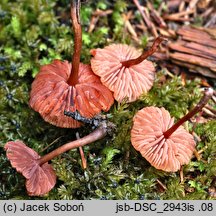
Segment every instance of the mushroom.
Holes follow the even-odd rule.
[[[144,108],[135,115],[133,119],[133,126],[131,132],[131,141],[134,148],[141,153],[141,154],[150,164],[156,168],[169,172],[175,172],[180,169],[181,165],[188,164],[192,156],[193,152],[195,148],[195,142],[192,135],[183,128],[182,124],[189,119],[204,107],[208,100],[212,97],[213,93],[213,89],[209,88],[205,90],[204,95],[198,104],[187,114],[174,124],[174,118],[171,117],[168,111],[163,108],[153,107],[153,106]]]
[[[47,193],[55,186],[56,180],[56,176],[54,171],[52,167],[48,162],[55,157],[71,149],[83,146],[90,143],[103,138],[112,128],[113,126],[111,123],[103,121],[97,129],[88,135],[84,137],[71,142],[65,144],[56,149],[49,153],[41,157],[35,151],[28,147],[21,141],[17,140],[15,141],[11,141],[6,143],[4,148],[6,151],[7,158],[9,159],[12,166],[14,168],[26,178],[26,187],[27,191],[30,196],[41,196]]]
[[[40,70],[32,84],[29,103],[32,109],[40,113],[44,120],[58,127],[71,128],[78,128],[81,124],[75,120],[64,115],[64,109],[71,112],[78,111],[83,116],[89,118],[103,111],[108,111],[114,102],[114,99],[110,90],[103,85],[98,77],[92,71],[90,65],[87,65],[80,63],[80,57],[82,42],[82,35],[81,26],[79,20],[79,10],[80,0],[72,0],[71,7],[71,16],[74,33],[74,53],[72,59],[72,64],[67,61],[54,60],[51,64],[42,66]]]
[[[53,188],[56,183],[56,176],[54,171],[51,165],[47,163],[44,163],[41,165],[38,163],[40,156],[32,149],[28,147],[21,141],[17,140],[18,141],[13,141],[7,142],[4,148],[5,148],[7,157],[10,161],[11,165],[26,178],[26,187],[29,195],[32,196],[39,196],[45,194]]]
[[[128,102],[132,102],[138,99],[141,94],[148,92],[151,87],[152,87],[155,75],[155,67],[151,61],[146,60],[146,58],[154,53],[158,47],[160,43],[164,40],[162,37],[158,37],[154,42],[151,48],[147,51],[141,54],[136,49],[130,46],[122,44],[113,44],[106,47],[102,49],[94,49],[90,51],[93,56],[91,60],[91,65],[93,72],[101,78],[101,82],[112,91],[114,92],[114,98],[120,102],[126,98]]]

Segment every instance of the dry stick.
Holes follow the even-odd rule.
[[[204,114],[205,114],[211,117],[212,118],[216,118],[216,116],[212,111],[205,107],[203,109]]]
[[[210,105],[206,105],[206,108],[211,111],[215,116],[216,114],[216,110],[212,107]]]
[[[156,180],[158,183],[163,189],[163,190],[167,190],[167,189],[166,185],[162,183],[159,179],[156,179]]]
[[[164,39],[163,37],[159,36],[154,42],[152,46],[149,50],[143,52],[138,58],[134,59],[132,59],[121,62],[122,64],[122,66],[126,67],[130,67],[130,66],[138,64],[145,60],[146,58],[150,56],[156,51],[160,44]]]
[[[136,41],[139,41],[137,37],[136,31],[134,29],[130,22],[131,14],[132,16],[132,11],[130,11],[126,14],[128,15],[123,14],[123,18],[125,23],[125,26],[129,32],[133,37]]]
[[[167,26],[163,19],[158,12],[158,11],[155,10],[153,6],[150,2],[147,2],[147,6],[151,12],[151,15],[152,17],[159,26],[159,27],[166,28],[167,28]]]
[[[212,95],[212,100],[216,105],[216,92],[215,94],[216,91],[215,91],[213,97]]]
[[[184,11],[185,7],[185,1],[181,1],[180,5],[179,3],[178,11],[180,12]]]
[[[196,8],[195,8],[197,3],[198,3],[199,0],[191,0],[189,3],[188,8],[187,6],[186,11],[194,10],[194,14],[196,12]],[[186,18],[190,17],[187,15],[189,14],[185,15],[185,19]],[[186,25],[190,23],[186,22],[185,22]]]
[[[210,17],[210,14],[214,11],[214,7],[209,7],[211,8],[207,8],[205,11],[204,9],[203,13],[199,16],[204,19],[208,17],[209,15]],[[206,27],[205,25],[204,27]]]
[[[101,139],[106,136],[108,128],[107,129],[107,125],[102,125],[94,131],[88,135],[84,137],[74,141],[67,143],[62,146],[43,156],[39,159],[38,158],[38,163],[40,166],[45,163],[49,161],[55,157],[71,149],[72,149],[83,146],[98,140]]]
[[[81,51],[82,43],[82,31],[79,18],[80,2],[80,0],[72,0],[71,5],[71,16],[72,24],[74,32],[74,53],[72,57],[72,65],[71,72],[70,76],[68,80],[68,84],[73,85],[77,83],[78,79],[78,75],[80,60]]]
[[[201,99],[199,103],[187,114],[183,117],[169,129],[163,133],[163,134],[166,139],[169,138],[170,135],[181,125],[186,121],[188,120],[203,108],[211,97],[212,97],[213,93],[213,89],[211,88],[207,88],[204,93],[204,95]]]
[[[148,19],[146,15],[143,11],[141,6],[138,0],[133,0],[135,4],[140,12],[148,28],[151,29],[152,27],[151,23]]]
[[[93,31],[94,29],[97,22],[98,22],[99,18],[99,16],[94,16],[94,14],[91,18],[91,20],[89,26],[88,33],[94,32]]]
[[[93,12],[90,23],[88,31],[88,33],[90,33],[94,30],[95,26],[98,21],[100,17],[106,16],[112,13],[113,11],[114,10],[109,10],[103,11],[98,9],[94,12]]]
[[[146,24],[148,29],[152,32],[152,34],[156,37],[158,36],[157,32],[153,24],[149,19],[146,14],[147,13],[143,11],[141,6],[138,0],[133,0],[135,4],[140,12]]]
[[[182,17],[189,14],[194,13],[194,9],[192,9],[188,11],[185,11],[173,14],[167,15],[166,15],[162,18],[166,19],[173,20],[177,19],[176,20],[183,18],[181,19],[190,19],[187,17],[188,18],[184,17]]]

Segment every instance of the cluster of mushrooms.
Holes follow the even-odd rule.
[[[80,63],[80,57],[82,42],[82,32],[79,17],[80,0],[72,0],[71,5],[71,17],[74,33],[74,53],[72,59],[72,63],[65,61],[55,60],[50,64],[42,66],[40,70],[32,84],[29,103],[31,108],[40,113],[41,117],[46,121],[56,126],[64,128],[77,128],[83,126],[82,122],[77,120],[74,114],[72,119],[70,114],[78,113],[83,118],[92,119],[102,111],[107,112],[113,104],[114,100],[121,102],[126,99],[128,103],[132,102],[138,99],[142,93],[146,93],[150,90],[153,84],[155,75],[155,69],[153,63],[145,59],[155,52],[159,45],[164,40],[161,36],[155,40],[152,46],[148,51],[141,53],[131,46],[120,44],[116,44],[110,45],[102,49],[97,49],[91,50],[92,57],[91,61],[91,65]],[[200,111],[211,97],[213,93],[213,89],[209,88],[205,90],[203,97],[196,107],[175,124],[168,111],[163,108],[153,107],[145,107],[136,114],[133,119],[133,124],[131,132],[131,142],[135,149],[153,166],[158,169],[170,172],[175,172],[179,170],[182,165],[189,163],[195,148],[195,142],[192,135],[184,129],[181,125],[199,111]],[[53,188],[56,182],[56,176],[52,167],[48,162],[55,157],[71,149],[80,147],[103,138],[108,132],[112,124],[107,121],[101,121],[93,132],[84,137],[65,144],[44,156],[39,156],[37,152],[26,146],[21,140],[11,141],[7,142],[5,146],[6,154],[12,166],[26,178],[26,187],[27,191],[30,196],[40,196],[45,194]]]

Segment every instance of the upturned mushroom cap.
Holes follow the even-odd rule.
[[[114,102],[112,94],[101,82],[99,78],[92,71],[90,66],[80,63],[79,68],[78,83],[74,85],[69,85],[67,82],[69,78],[71,71],[71,64],[67,61],[54,60],[51,64],[46,65],[42,66],[40,70],[32,84],[32,87],[30,95],[30,100],[29,104],[34,110],[40,113],[44,120],[50,123],[59,127],[70,128],[76,128],[80,126],[79,122],[69,117],[64,115],[64,110],[73,112],[77,110],[83,117],[90,118],[102,111],[108,111]]]
[[[140,152],[145,159],[153,166],[158,169],[170,172],[175,172],[180,169],[180,166],[184,164],[188,164],[192,156],[193,152],[195,148],[195,142],[192,135],[189,133],[181,126],[166,139],[163,134],[166,131],[174,124],[174,119],[170,115],[168,111],[163,108],[151,107],[146,107],[139,111],[134,117],[133,121],[133,125],[131,133],[131,140],[132,144],[136,150]]]
[[[94,56],[91,60],[91,65],[93,72],[101,78],[101,82],[112,91],[114,92],[114,98],[120,102],[126,98],[128,102],[132,102],[138,99],[140,95],[149,91],[153,84],[154,78],[155,77],[154,73],[155,69],[153,63],[147,60],[145,60],[138,64],[128,67],[123,66],[121,62],[131,59],[137,58],[141,53],[134,48],[130,46],[121,44],[113,44],[106,47],[102,49],[91,50],[91,54]]]
[[[26,187],[27,191],[30,196],[39,196],[43,195],[47,193],[53,188],[56,183],[56,176],[54,171],[51,165],[47,163],[44,163],[44,164],[40,166],[38,162],[38,160],[40,157],[35,151],[28,147],[21,141],[17,140],[18,141],[13,141],[7,142],[4,148],[5,148],[7,157],[9,159],[12,166],[14,168],[26,178]]]

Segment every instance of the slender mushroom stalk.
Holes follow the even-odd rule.
[[[69,150],[79,147],[83,146],[96,141],[100,139],[101,139],[106,136],[107,132],[106,126],[104,125],[102,125],[94,131],[88,135],[84,137],[74,141],[67,143],[62,146],[43,156],[39,159],[38,160],[39,165],[42,165],[47,162],[51,160],[55,157],[56,157],[61,154]]]
[[[122,64],[122,66],[127,67],[127,68],[140,63],[146,59],[154,53],[158,48],[160,44],[163,40],[166,40],[162,37],[160,36],[156,38],[152,46],[149,50],[145,51],[137,58],[131,59],[121,62]]]
[[[204,92],[204,96],[203,96],[198,104],[188,113],[177,122],[170,128],[166,131],[163,134],[166,139],[169,138],[170,135],[175,131],[176,131],[176,129],[186,121],[190,119],[192,117],[198,112],[207,104],[208,100],[212,97],[213,93],[213,89],[211,88],[206,88]]]
[[[78,77],[79,69],[80,59],[82,44],[82,30],[79,18],[80,8],[80,0],[72,0],[71,3],[71,16],[72,24],[74,32],[74,51],[72,59],[72,65],[70,77],[69,76],[68,83],[70,85],[75,85],[78,81]]]

